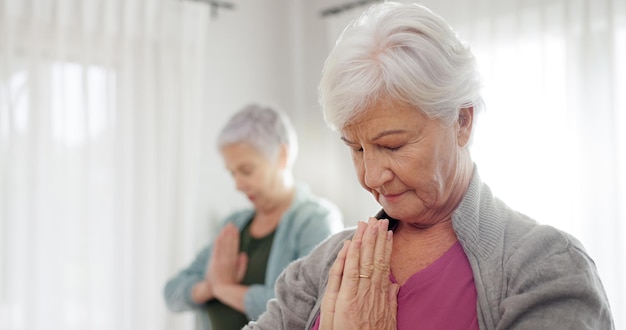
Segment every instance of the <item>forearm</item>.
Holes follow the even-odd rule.
[[[164,289],[164,296],[166,304],[171,311],[178,312],[194,309],[201,305],[193,300],[192,293],[195,283],[199,283],[198,279],[190,277],[180,276],[169,281]]]
[[[209,282],[205,281],[197,282],[192,288],[191,293],[191,299],[194,303],[199,304],[203,304],[210,300],[215,298],[213,294],[211,286]]]
[[[194,309],[199,307],[203,304],[195,301],[193,297],[193,292],[196,285],[204,280],[204,269],[207,263],[208,257],[211,252],[211,245],[199,252],[194,261],[186,268],[181,271],[167,282],[164,291],[164,297],[167,305],[170,310],[177,312]]]
[[[243,313],[245,312],[244,298],[249,288],[246,286],[238,284],[221,284],[213,286],[212,291],[214,297],[230,307]]]
[[[305,322],[315,300],[311,296],[303,295],[306,290],[301,290],[302,284],[297,282],[304,279],[302,271],[303,269],[301,259],[291,264],[277,280],[275,286],[277,299],[271,299],[267,304],[267,309],[262,315],[253,322],[249,323],[244,329],[249,330],[274,330],[305,329]],[[300,288],[295,291],[294,288]]]

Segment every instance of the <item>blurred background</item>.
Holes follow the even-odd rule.
[[[373,2],[360,0],[222,0],[0,0],[0,330],[145,329],[194,329],[192,314],[173,314],[166,310],[161,294],[165,280],[191,261],[196,252],[212,238],[223,216],[248,202],[237,193],[215,146],[215,136],[230,114],[252,101],[274,105],[289,114],[299,134],[300,154],[294,170],[298,179],[309,183],[313,191],[339,204],[349,227],[373,214],[379,207],[356,181],[347,147],[324,124],[317,101],[317,86],[323,62],[346,23]],[[510,206],[544,223],[566,230],[580,239],[595,260],[611,303],[618,330],[626,327],[626,123],[626,0],[423,0],[424,4],[443,15],[474,51],[484,76],[487,111],[479,118],[472,153],[483,180]]]

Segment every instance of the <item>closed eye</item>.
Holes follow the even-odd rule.
[[[341,139],[347,146],[351,148],[352,152],[362,152],[363,150],[363,148],[359,146],[357,146],[357,144],[351,141],[344,137],[341,137]]]

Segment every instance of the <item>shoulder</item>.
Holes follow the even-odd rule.
[[[307,185],[303,184],[298,184],[296,187],[296,196],[294,202],[294,206],[299,209],[302,209],[314,211],[316,210],[318,211],[333,212],[338,211],[338,206],[328,200],[313,193]]]
[[[481,258],[489,259],[493,261],[518,263],[525,264],[522,259],[527,258],[535,262],[551,256],[567,254],[580,255],[586,255],[580,242],[570,235],[560,230],[550,226],[541,224],[526,215],[511,208],[501,200],[493,195],[489,187],[481,181],[476,171],[469,188],[453,218],[453,223],[458,236],[464,243],[464,247]]]
[[[504,235],[504,262],[508,267],[510,272],[515,273],[523,268],[543,263],[559,268],[564,271],[573,268],[578,268],[584,266],[588,266],[594,262],[591,259],[580,242],[571,235],[563,231],[548,225],[542,225],[523,217],[513,219],[506,224]]]
[[[576,287],[584,296],[602,301],[603,291],[595,263],[583,246],[575,237],[563,231],[548,225],[539,224],[524,217],[519,217],[507,222],[504,236],[502,261],[503,275],[508,293],[512,295],[528,292],[541,292],[543,296],[547,294],[556,295]]]
[[[514,323],[521,328],[553,328],[558,325],[567,328],[579,328],[584,324],[592,328],[606,328],[611,324],[610,309],[595,263],[578,240],[571,235],[553,227],[525,221],[513,221],[507,227],[504,248],[503,262],[504,299],[500,305],[502,328],[510,328]],[[566,319],[568,323],[563,323]]]
[[[292,206],[288,212],[293,221],[298,222],[308,222],[310,218],[314,218],[318,221],[325,221],[329,223],[340,221],[342,220],[342,216],[338,206],[326,199],[313,194],[306,185],[301,184],[297,186],[296,194]]]
[[[342,248],[344,241],[351,239],[355,231],[355,227],[353,227],[341,231],[328,237],[315,247],[306,257],[299,260],[300,266],[310,272],[310,274],[319,276],[325,278],[340,249]]]
[[[343,246],[343,242],[347,240],[352,238],[355,232],[355,227],[350,227],[330,236],[315,249],[319,253],[329,253],[333,255],[336,255]],[[334,256],[332,258],[334,261]]]

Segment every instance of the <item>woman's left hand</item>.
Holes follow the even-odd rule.
[[[244,253],[239,253],[239,244],[240,238],[238,228],[229,222],[222,230],[215,240],[211,258],[208,265],[207,273],[207,279],[213,284],[233,284],[240,283],[245,273],[247,264],[247,255]]]
[[[322,303],[320,330],[344,330],[357,329],[396,330],[397,296],[399,285],[390,282],[390,263],[392,247],[392,232],[388,230],[388,220],[378,220],[370,217],[368,223],[360,222],[352,240],[345,242],[330,270],[328,282]]]

